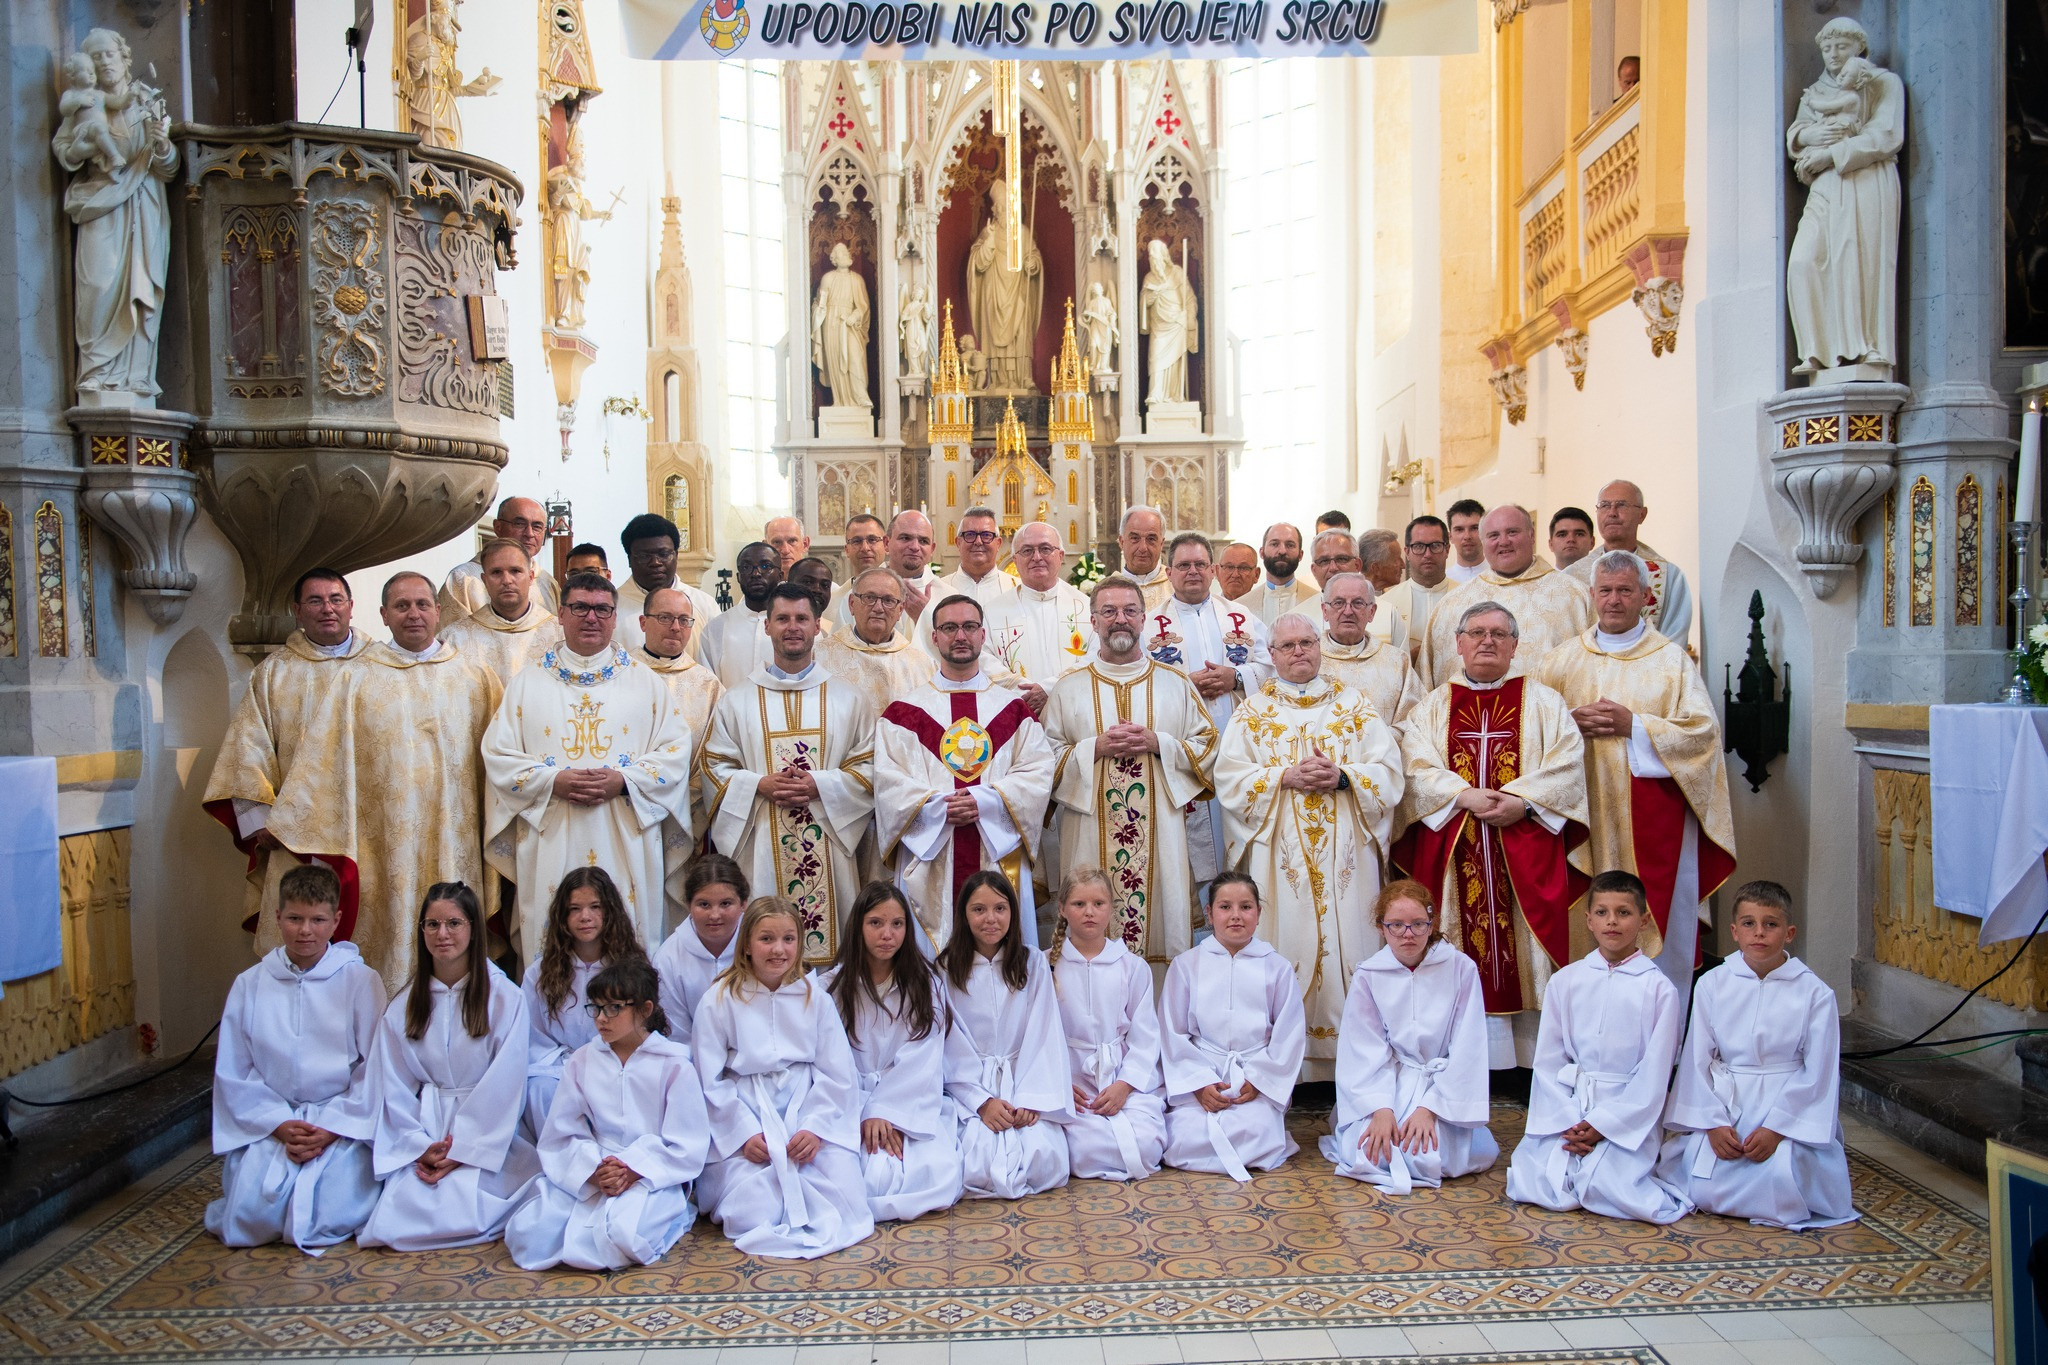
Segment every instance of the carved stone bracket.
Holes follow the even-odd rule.
[[[1516,360],[1511,337],[1499,337],[1480,347],[1492,367],[1487,381],[1509,424],[1518,424],[1525,419],[1527,403],[1527,371],[1525,366]]]
[[[130,566],[120,575],[124,586],[141,600],[152,620],[163,626],[178,621],[198,579],[185,563],[184,542],[198,512],[199,478],[190,468],[188,441],[197,419],[191,415],[161,410],[82,407],[67,411],[67,420],[78,433],[85,480],[81,501],[94,520],[122,543]]]
[[[1774,486],[1798,515],[1801,537],[1794,551],[1816,597],[1826,600],[1863,557],[1865,548],[1854,539],[1857,520],[1891,488],[1896,478],[1897,414],[1910,391],[1904,385],[1860,382],[1786,391],[1767,402]]]
[[[1571,376],[1576,390],[1583,391],[1589,360],[1590,335],[1582,330],[1572,327],[1560,332],[1555,341],[1556,346],[1563,355],[1565,367]]]
[[[1684,297],[1681,272],[1688,238],[1680,235],[1665,237],[1644,237],[1622,253],[1637,282],[1631,298],[1645,318],[1645,329],[1655,358],[1677,350],[1677,334]]]

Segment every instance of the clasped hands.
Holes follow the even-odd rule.
[[[280,1123],[271,1134],[283,1144],[288,1159],[295,1164],[304,1164],[320,1156],[338,1137],[335,1133],[302,1120],[291,1119]]]
[[[989,1130],[997,1133],[1032,1126],[1038,1123],[1041,1117],[1038,1111],[1022,1108],[996,1097],[992,1097],[982,1103],[977,1112],[980,1119]]]
[[[945,795],[943,799],[947,826],[958,827],[977,823],[980,817],[979,803],[971,789],[960,789]]]
[[[1257,1087],[1248,1079],[1243,1081],[1234,1097],[1225,1094],[1221,1083],[1214,1082],[1204,1085],[1193,1092],[1193,1097],[1204,1111],[1210,1113],[1220,1113],[1259,1098]]]
[[[622,1194],[641,1178],[640,1174],[615,1156],[607,1156],[602,1159],[589,1178],[602,1194],[612,1198]]]
[[[1079,1086],[1072,1087],[1073,1101],[1077,1112],[1094,1114],[1101,1117],[1113,1117],[1121,1112],[1134,1089],[1128,1082],[1116,1081],[1105,1087],[1092,1098],[1088,1097]]]
[[[1588,1122],[1583,1120],[1562,1132],[1561,1140],[1565,1149],[1570,1155],[1583,1157],[1591,1154],[1598,1143],[1604,1140],[1604,1135]]]
[[[819,792],[815,778],[807,771],[792,766],[759,779],[756,790],[774,804],[788,808],[799,807],[817,799]]]
[[[436,1185],[462,1164],[448,1157],[452,1143],[452,1134],[430,1145],[415,1162],[414,1169],[419,1179],[428,1186]]]
[[[625,780],[622,772],[614,768],[567,768],[558,773],[552,784],[553,795],[572,804],[583,806],[596,806],[625,792]]]
[[[1634,721],[1633,713],[1621,704],[1603,698],[1587,705],[1572,709],[1572,718],[1586,738],[1630,737]]]
[[[1096,739],[1096,752],[1099,757],[1134,757],[1159,751],[1158,738],[1153,730],[1131,721],[1120,721],[1105,729]]]
[[[1505,828],[1518,822],[1526,817],[1526,803],[1523,798],[1504,792],[1468,786],[1454,798],[1453,804],[1456,808],[1469,811],[1484,824],[1497,828]]]
[[[1373,1114],[1359,1140],[1359,1145],[1374,1165],[1387,1166],[1394,1147],[1410,1155],[1419,1155],[1438,1150],[1437,1119],[1432,1110],[1419,1106],[1410,1113],[1408,1118],[1397,1125],[1392,1108],[1381,1108]]]
[[[1773,1130],[1760,1126],[1753,1131],[1747,1140],[1741,1138],[1732,1126],[1721,1126],[1707,1131],[1708,1142],[1718,1159],[1731,1161],[1744,1160],[1763,1162],[1770,1158],[1783,1140],[1783,1135]]]
[[[1341,767],[1317,748],[1311,757],[1282,771],[1280,782],[1281,787],[1311,792],[1325,793],[1337,790],[1342,777]]]
[[[822,1140],[814,1133],[806,1128],[794,1134],[787,1143],[786,1152],[790,1159],[800,1164],[807,1163],[813,1159],[822,1146]],[[741,1156],[758,1165],[770,1164],[771,1156],[765,1135],[758,1133],[746,1141],[741,1148]]]
[[[1211,700],[1234,691],[1238,685],[1238,677],[1235,669],[1221,663],[1211,663],[1189,674],[1189,679],[1196,687],[1200,696],[1205,700]]]

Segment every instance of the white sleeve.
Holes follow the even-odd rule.
[[[969,789],[974,795],[978,810],[978,827],[986,855],[991,861],[1005,857],[1020,844],[1021,837],[999,792],[991,787],[977,786]]]
[[[928,799],[904,832],[899,841],[919,862],[929,862],[936,859],[950,830],[946,820],[946,794],[935,794]]]
[[[255,834],[267,828],[267,818],[271,807],[267,804],[235,796],[232,800],[239,836],[245,840],[252,838]]]
[[[1642,721],[1638,718],[1633,720],[1627,751],[1631,774],[1636,777],[1651,778],[1670,777],[1670,771],[1657,754],[1654,746]]]

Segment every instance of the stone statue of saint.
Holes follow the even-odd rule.
[[[598,210],[583,193],[584,155],[580,131],[571,129],[564,163],[548,170],[548,221],[550,229],[550,302],[553,325],[576,332],[584,326],[586,300],[590,277],[590,249],[583,236],[583,222],[610,220],[610,210]]]
[[[487,95],[502,82],[485,66],[475,79],[465,82],[456,66],[459,25],[455,11],[458,0],[430,0],[425,14],[409,26],[405,39],[404,96],[409,130],[420,136],[423,145],[458,150],[462,149],[462,129],[457,99]]]
[[[1895,321],[1901,192],[1896,162],[1904,136],[1905,92],[1898,76],[1867,61],[1868,35],[1854,19],[1837,16],[1817,35],[1825,72],[1803,93],[1785,139],[1798,179],[1810,189],[1787,261],[1788,306],[1798,348],[1794,373],[1807,374],[1845,367],[1865,367],[1844,378],[1890,380],[1896,360]]]
[[[904,376],[914,377],[926,375],[929,366],[932,328],[932,311],[925,286],[921,283],[908,287],[899,308],[899,328]]]
[[[989,371],[987,359],[972,334],[964,334],[958,339],[957,348],[967,389],[971,392],[979,392],[987,387]]]
[[[169,232],[166,185],[179,161],[169,138],[169,114],[159,90],[131,78],[131,50],[121,34],[98,27],[88,33],[77,56],[65,65],[68,87],[60,98],[61,121],[52,143],[56,158],[74,175],[66,191],[65,208],[76,228],[74,256],[74,304],[79,396],[113,393],[134,395],[153,407],[159,326],[167,279]]]
[[[1022,270],[1008,268],[1007,184],[999,179],[990,188],[990,213],[969,252],[967,284],[971,325],[987,361],[988,382],[991,388],[1035,391],[1032,361],[1043,301],[1043,261],[1027,227],[1020,222],[1017,230],[1023,235]]]
[[[1195,292],[1184,269],[1173,260],[1165,242],[1155,239],[1148,244],[1149,266],[1139,297],[1138,333],[1148,336],[1149,387],[1145,397],[1147,405],[1188,402],[1188,357],[1199,351],[1198,308]]]
[[[819,282],[811,320],[812,359],[836,407],[872,408],[868,390],[867,349],[870,325],[870,303],[865,281],[852,268],[852,256],[844,242],[834,244],[829,255],[833,267]]]
[[[1113,373],[1113,349],[1120,337],[1115,307],[1101,282],[1096,280],[1090,284],[1081,318],[1087,337],[1089,371],[1092,375]]]

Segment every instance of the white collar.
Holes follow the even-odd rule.
[[[1630,648],[1641,640],[1648,626],[1646,621],[1639,620],[1633,629],[1617,636],[1596,628],[1596,642],[1602,650],[1608,652]]]
[[[1043,590],[1033,588],[1019,581],[1017,591],[1023,600],[1038,602],[1057,601],[1060,595],[1059,590],[1063,583],[1056,578],[1052,588]]]
[[[1290,589],[1294,586],[1296,579],[1294,575],[1283,581],[1274,579],[1269,575],[1264,575],[1264,586],[1268,592]]]
[[[931,680],[932,687],[941,693],[969,692],[985,690],[990,685],[990,681],[980,669],[969,679],[958,681],[947,678],[943,672],[935,672]]]
[[[1463,672],[1461,668],[1457,675],[1458,685],[1474,691],[1486,691],[1497,690],[1505,685],[1513,675],[1511,674],[1491,682],[1480,682],[1472,679]]]
[[[1213,933],[1196,946],[1196,951],[1202,951],[1226,958],[1253,959],[1274,954],[1276,950],[1264,940],[1256,936],[1234,955],[1217,940]]]
[[[784,671],[772,662],[768,662],[763,665],[764,670],[772,677],[786,682],[800,682],[808,678],[818,666],[814,655],[812,661],[803,669],[794,673]]]
[[[389,644],[393,653],[420,663],[428,662],[439,655],[443,647],[442,642],[437,638],[430,641],[427,647],[420,651],[411,651],[397,645],[394,641]]]
[[[356,644],[352,629],[350,634],[336,645],[326,646],[315,644],[308,640],[307,645],[320,657],[328,659],[338,659],[347,657]]]

